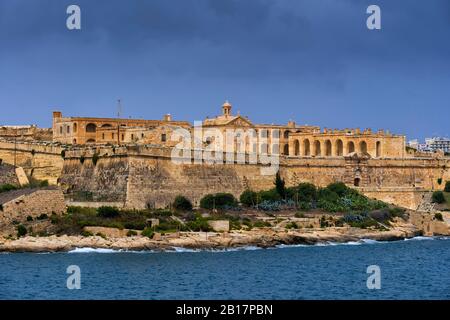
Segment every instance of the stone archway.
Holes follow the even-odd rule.
[[[315,140],[314,143],[314,155],[317,156],[321,156],[321,144],[319,140]]]
[[[310,156],[311,152],[310,151],[310,143],[309,139],[305,139],[303,142],[303,155],[306,156]]]
[[[299,156],[300,154],[300,145],[299,140],[296,139],[294,142],[294,155]]]
[[[283,154],[285,155],[289,155],[289,145],[287,144],[284,145]]]
[[[349,154],[355,152],[355,145],[353,141],[349,141],[347,144],[347,154]]]
[[[86,132],[93,133],[95,133],[97,128],[96,124],[92,123],[90,123],[86,125]]]
[[[359,151],[363,154],[367,153],[367,143],[365,141],[361,141],[359,144]]]
[[[341,139],[338,139],[335,144],[336,144],[335,148],[335,152],[336,156],[343,156],[343,143]]]
[[[332,156],[332,144],[330,140],[326,140],[325,143],[325,156]]]

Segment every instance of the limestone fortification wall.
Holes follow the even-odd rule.
[[[2,204],[0,212],[0,223],[8,225],[15,220],[21,222],[25,217],[29,216],[36,218],[42,214],[46,214],[49,216],[53,214],[65,214],[66,208],[62,191],[58,189],[38,189],[29,191],[25,190],[11,191],[12,193],[16,192],[18,195],[9,201]]]
[[[273,187],[274,176],[261,175],[261,164],[175,164],[171,159],[171,149],[163,147],[138,145],[122,147],[98,146],[66,150],[64,160],[60,155],[64,146],[38,146],[25,144],[20,146],[17,153],[18,162],[28,170],[59,182],[70,198],[77,194],[89,193],[93,196],[88,201],[120,202],[131,208],[164,207],[171,203],[175,196],[179,194],[187,196],[196,205],[206,193],[229,192],[237,197],[247,188],[255,190],[268,189]],[[288,187],[303,182],[310,182],[322,187],[332,182],[343,181],[351,186],[358,181],[360,190],[369,196],[404,206],[412,209],[416,208],[425,190],[436,190],[444,188],[444,183],[438,185],[438,179],[450,180],[450,158],[407,158],[375,159],[340,157],[280,157],[280,172]],[[0,157],[11,161],[12,151],[11,145],[0,142]]]
[[[14,143],[14,141],[3,139],[5,140],[0,139],[0,159],[2,159],[4,163],[12,164],[16,163],[17,166],[23,167],[27,175],[39,180],[47,180],[52,184],[56,184],[64,164],[64,160],[61,156],[61,152],[64,148],[64,146],[57,145],[50,143],[45,143],[18,141],[20,142]]]
[[[15,171],[15,168],[11,165],[5,163],[1,163],[1,160],[0,162],[0,185],[2,185],[9,184],[18,186],[19,182]]]

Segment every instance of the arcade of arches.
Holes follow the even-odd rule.
[[[386,157],[403,157],[404,153],[405,137],[378,133],[376,134],[368,134],[340,135],[336,134],[330,135],[322,133],[317,133],[313,134],[292,134],[289,138],[289,142],[283,146],[282,150],[284,150],[283,155],[296,156],[334,157],[345,156],[355,153],[362,155],[367,155],[373,158]]]

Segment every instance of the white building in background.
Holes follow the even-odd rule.
[[[432,137],[434,138],[426,138],[425,141],[425,145],[432,151],[442,150],[442,151],[446,153],[450,153],[450,138],[436,137]]]
[[[450,138],[436,137],[432,137],[434,138],[427,138],[425,139],[425,143],[421,143],[416,139],[408,141],[407,145],[410,147],[422,152],[434,152],[440,150],[441,150],[446,153],[450,153]]]

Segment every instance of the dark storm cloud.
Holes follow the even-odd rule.
[[[300,114],[307,122],[334,126],[375,125],[392,127],[405,119],[405,114],[414,107],[418,108],[417,123],[423,119],[422,109],[433,108],[448,116],[449,94],[444,92],[450,81],[450,0],[421,1],[365,0],[115,0],[0,0],[0,95],[8,97],[11,104],[19,100],[25,109],[32,105],[13,89],[18,87],[41,98],[41,103],[66,105],[75,98],[77,104],[106,103],[100,99],[112,99],[116,91],[128,93],[138,101],[151,98],[163,104],[168,99],[172,105],[186,104],[167,92],[177,91],[180,95],[201,95],[206,104],[230,96],[239,97],[248,113],[260,115],[260,121],[275,121]],[[65,29],[66,9],[69,4],[79,4],[82,11],[82,30],[73,32]],[[377,3],[382,9],[382,31],[369,31],[366,27],[366,7]],[[178,111],[183,115],[191,113],[201,117],[206,107],[192,101],[189,112],[180,107]],[[430,132],[442,121],[439,116],[428,125],[420,122],[418,130]],[[255,107],[270,109],[275,103],[283,106],[279,115],[264,114]],[[390,113],[392,119],[379,116],[382,110]],[[85,99],[75,97],[74,88],[81,92]],[[400,132],[414,133],[404,124]],[[143,112],[148,118],[155,115]],[[440,131],[445,131],[443,122]]]

